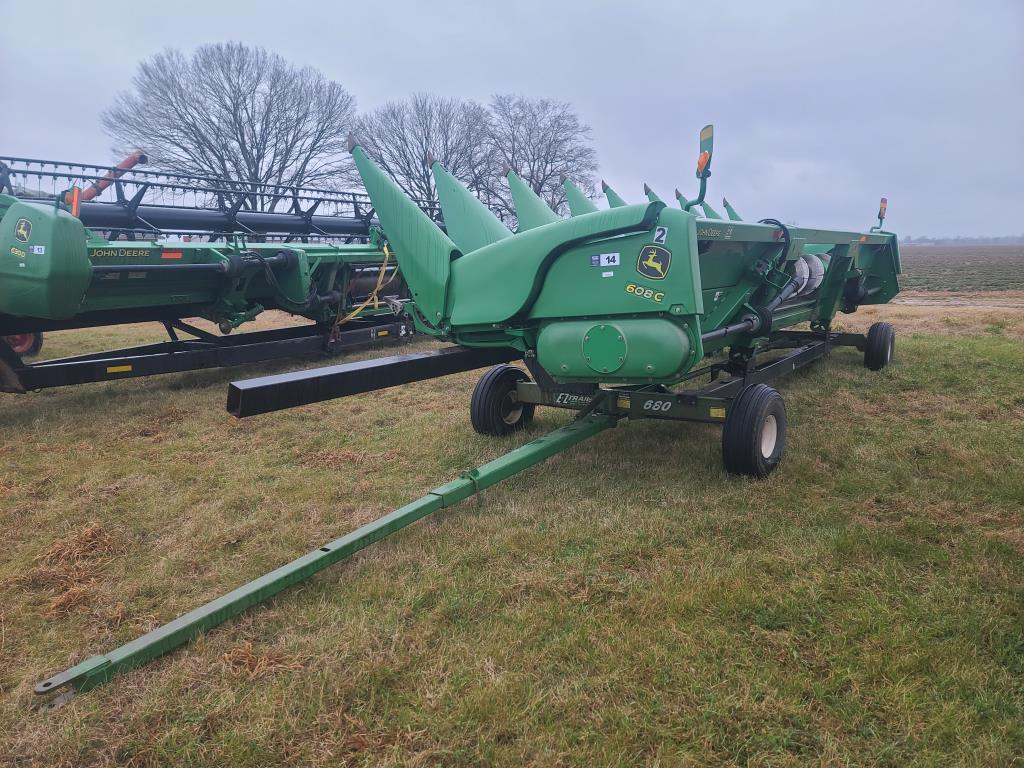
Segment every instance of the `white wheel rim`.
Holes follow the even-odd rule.
[[[770,458],[774,452],[777,443],[778,435],[778,425],[775,415],[768,415],[762,426],[760,446],[762,457],[766,459]]]
[[[519,420],[523,411],[523,404],[518,401],[516,390],[512,390],[507,394],[502,403],[501,408],[501,419],[508,425],[515,425]]]

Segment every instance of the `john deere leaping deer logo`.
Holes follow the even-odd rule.
[[[26,244],[31,236],[32,224],[28,219],[22,218],[16,222],[14,233],[15,239]]]
[[[650,279],[657,280],[663,279],[667,276],[671,262],[671,252],[663,247],[655,245],[647,245],[642,248],[638,258],[636,270],[642,275]]]

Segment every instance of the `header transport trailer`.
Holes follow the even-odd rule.
[[[786,411],[780,394],[766,383],[846,345],[863,350],[866,367],[880,370],[892,360],[895,333],[888,323],[876,323],[866,336],[836,332],[832,327],[837,312],[889,301],[898,291],[899,258],[896,237],[879,227],[863,233],[788,227],[775,220],[747,224],[727,205],[728,220],[692,213],[704,200],[712,160],[713,134],[710,125],[701,132],[697,198],[671,209],[648,189],[648,203],[630,206],[606,187],[610,209],[600,210],[566,179],[572,217],[562,220],[510,170],[508,174],[519,226],[514,235],[437,163],[432,166],[448,233],[442,232],[354,142],[350,149],[411,292],[410,312],[419,332],[456,344],[446,348],[236,382],[229,388],[228,411],[242,417],[490,365],[473,392],[469,417],[476,432],[500,436],[527,427],[538,404],[577,411],[570,422],[299,558],[106,654],[93,656],[35,685],[39,695],[63,689],[85,690],[163,654],[245,610],[439,509],[450,507],[511,476],[625,421],[644,418],[721,424],[723,462],[730,473],[762,477],[777,469],[785,447]],[[506,363],[522,359],[527,370]]]
[[[0,157],[0,193],[0,207],[0,391],[21,392],[57,386],[337,352],[358,345],[402,339],[413,329],[401,309],[406,290],[394,258],[385,250],[366,195],[137,171],[132,166],[144,158],[138,152],[116,167],[99,167]],[[165,328],[169,341],[30,364],[24,359],[38,351],[44,331],[155,321]],[[302,326],[226,335],[268,309],[278,309],[310,321]],[[196,316],[217,324],[220,336],[185,322]],[[113,202],[98,199],[108,188],[117,194]]]

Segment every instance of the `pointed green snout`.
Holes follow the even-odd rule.
[[[562,220],[512,169],[506,170],[506,176],[511,192],[518,222],[517,233]]]
[[[721,215],[714,210],[707,202],[701,202],[701,206],[704,211],[706,217],[710,219],[722,219]]]
[[[456,179],[438,162],[434,162],[431,166],[448,236],[454,241],[463,254],[467,254],[478,249],[512,236],[511,231],[474,195]]]
[[[611,208],[626,206],[626,203],[603,179],[601,183],[602,189],[605,194]]]
[[[461,255],[455,244],[366,154],[363,148],[350,139],[350,150],[365,187],[390,244],[395,250],[404,278],[412,293],[418,308],[429,323],[435,325],[444,320],[451,261]]]
[[[562,177],[562,184],[564,190],[565,190],[571,215],[576,216],[596,212],[598,209],[594,202],[589,198],[567,177]]]
[[[728,201],[727,199],[723,197],[723,205],[730,220],[735,221],[743,221],[742,217],[738,213]]]

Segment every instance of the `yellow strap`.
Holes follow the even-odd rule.
[[[397,274],[397,269],[387,282],[384,282],[386,271],[391,254],[390,250],[386,242],[383,247],[384,258],[379,273],[376,286],[365,300],[344,318],[340,318],[341,304],[339,300],[339,316],[336,320],[335,327],[340,326],[348,322],[356,317],[373,301],[375,308],[379,307],[379,300],[378,295],[381,289],[390,284],[394,279]]]

